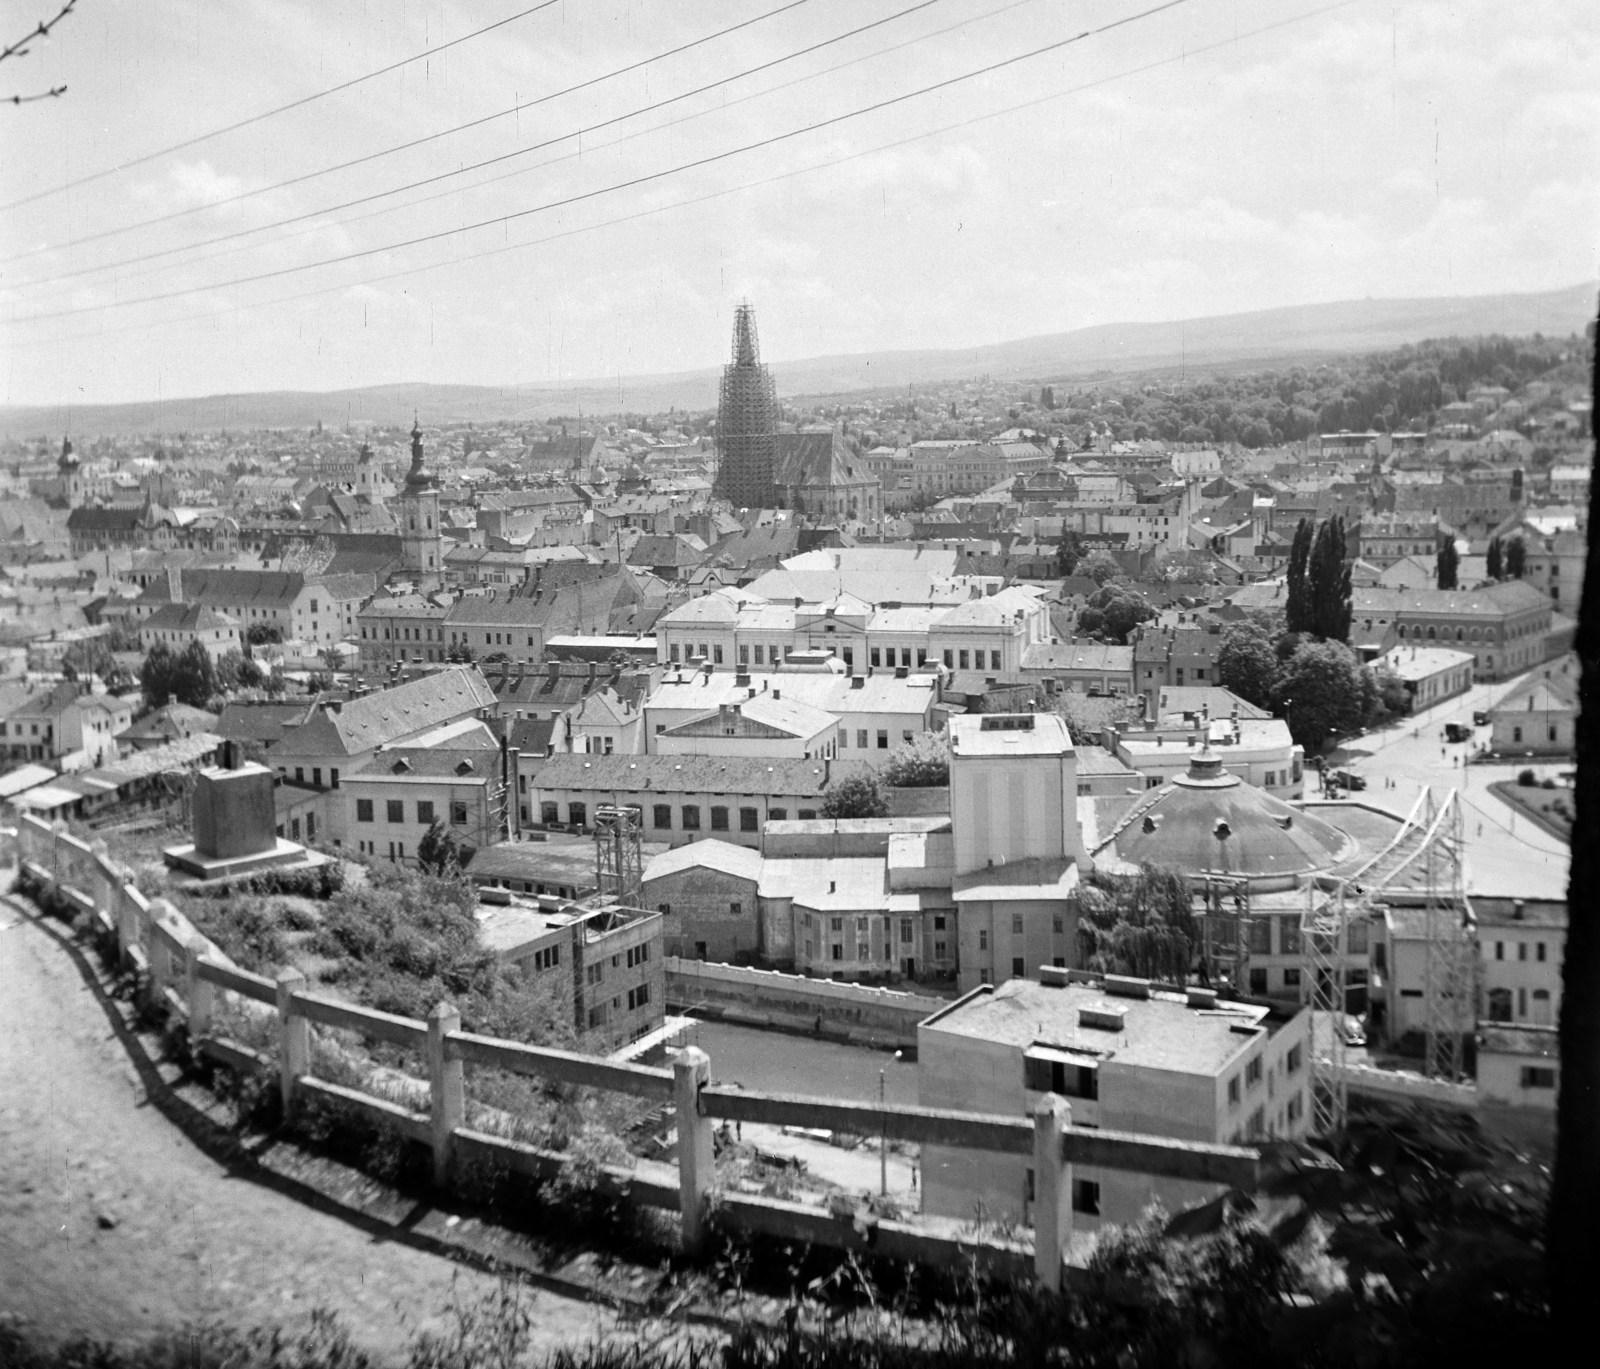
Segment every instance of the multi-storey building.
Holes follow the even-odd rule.
[[[1295,1006],[1222,998],[1207,990],[1169,990],[1142,980],[1043,968],[1040,983],[1019,976],[1000,986],[982,985],[918,1027],[918,1092],[921,1106],[1027,1117],[1052,1093],[1070,1103],[1071,1124],[1214,1144],[1304,1136],[1310,1127],[1310,1012]],[[1032,1215],[1031,1158],[926,1144],[922,1154],[924,1211],[952,1218],[968,1217],[979,1204],[993,1216],[1028,1222]],[[1072,1223],[1087,1229],[1134,1222],[1154,1199],[1174,1211],[1216,1195],[1218,1186],[1082,1165],[1072,1166]]]
[[[691,601],[657,619],[658,661],[669,666],[700,661],[724,670],[759,670],[780,665],[796,653],[822,651],[838,658],[849,673],[864,673],[872,666],[909,668],[941,663],[951,670],[980,670],[1013,676],[1020,673],[1026,648],[1051,636],[1048,608],[1037,591],[1018,587],[952,604],[869,603],[848,593],[820,602],[779,603],[758,598],[747,591],[719,591]]]
[[[1346,542],[1355,542],[1354,555],[1379,568],[1385,568],[1406,557],[1433,557],[1437,551],[1442,529],[1438,518],[1433,515],[1366,514],[1351,530]]]
[[[396,747],[380,749],[364,767],[342,778],[343,830],[351,834],[357,852],[415,865],[421,840],[437,822],[471,852],[502,840],[506,834],[507,787],[499,748],[487,730],[480,728],[438,747]]]
[[[1397,643],[1448,646],[1473,654],[1475,679],[1495,681],[1545,661],[1552,609],[1550,600],[1526,581],[1512,581],[1471,590],[1417,590],[1366,588],[1353,590],[1351,640],[1386,650]]]

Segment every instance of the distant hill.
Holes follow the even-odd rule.
[[[988,375],[998,379],[1057,382],[1104,372],[1120,373],[1185,364],[1203,368],[1232,364],[1270,365],[1334,354],[1381,350],[1432,337],[1581,333],[1594,314],[1596,285],[1585,284],[1551,292],[1496,296],[1335,302],[1161,323],[1118,323],[973,348],[840,355],[771,363],[779,391],[784,396],[843,394]],[[499,387],[410,383],[328,392],[268,392],[73,408],[0,406],[0,435],[49,436],[69,429],[78,435],[304,427],[362,422],[402,423],[414,409],[432,423],[546,418],[555,414],[708,409],[716,404],[718,369],[551,386],[526,385]]]

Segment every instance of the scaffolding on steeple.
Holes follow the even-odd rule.
[[[777,424],[778,409],[773,378],[759,358],[759,345],[753,310],[748,302],[742,302],[735,312],[731,363],[724,368],[720,389],[717,425],[718,471],[713,493],[740,508],[763,508],[776,506]]]

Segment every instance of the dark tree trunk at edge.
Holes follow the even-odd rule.
[[[1600,707],[1600,530],[1595,517],[1594,471],[1592,466],[1587,560],[1576,641],[1580,667],[1580,710],[1576,733],[1577,770],[1568,895],[1568,925],[1559,1029],[1561,1071],[1557,1111],[1558,1134],[1550,1209],[1547,1220],[1547,1255],[1558,1343],[1582,1345],[1593,1325],[1594,1277],[1600,1266]],[[1600,370],[1591,333],[1591,365],[1599,382]]]

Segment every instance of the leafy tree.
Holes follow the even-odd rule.
[[[821,805],[821,815],[828,819],[888,817],[888,804],[882,795],[875,776],[867,775],[850,777],[832,784]]]
[[[1367,712],[1367,672],[1350,648],[1337,640],[1303,641],[1289,660],[1279,684],[1279,704],[1285,711],[1292,737],[1310,753],[1320,750],[1326,740],[1336,734],[1356,732],[1364,723]]]
[[[1526,559],[1526,543],[1520,535],[1512,538],[1505,548],[1505,571],[1507,578],[1520,579],[1524,574]]]
[[[1076,533],[1069,531],[1064,533],[1056,553],[1057,573],[1063,578],[1073,575],[1082,557],[1082,549],[1080,541]]]
[[[1271,707],[1281,667],[1271,639],[1265,630],[1251,621],[1232,624],[1224,631],[1216,659],[1218,678],[1223,686],[1258,707]]]
[[[148,707],[160,707],[171,700],[203,708],[218,691],[217,673],[210,657],[200,642],[192,642],[180,652],[174,653],[166,644],[157,642],[147,655],[141,667],[140,684]]]
[[[334,681],[332,675],[325,671],[314,671],[309,674],[307,680],[307,692],[317,694],[331,690],[334,686]]]
[[[1369,673],[1375,693],[1378,707],[1382,712],[1390,716],[1404,716],[1410,712],[1414,702],[1412,693],[1407,689],[1403,680],[1390,669],[1383,667],[1372,669]]]
[[[1179,872],[1146,865],[1132,878],[1094,874],[1080,889],[1077,933],[1080,963],[1088,968],[1182,983],[1188,977],[1197,940],[1192,894],[1187,879]]]
[[[1497,536],[1491,539],[1487,551],[1487,573],[1490,578],[1496,581],[1502,580],[1504,573],[1504,551],[1501,537]]]
[[[261,622],[249,624],[246,633],[246,644],[251,645],[281,644],[283,640],[282,630],[279,626]]]
[[[1312,616],[1308,576],[1308,569],[1314,528],[1310,520],[1300,519],[1297,525],[1287,565],[1286,630],[1291,633],[1298,633],[1312,630]]]
[[[215,669],[218,691],[225,694],[241,689],[260,688],[267,677],[254,660],[235,650],[224,654],[216,663]]]
[[[1458,581],[1459,554],[1453,536],[1442,534],[1439,539],[1436,563],[1436,574],[1437,588],[1447,590],[1456,588]]]
[[[435,820],[420,840],[417,849],[418,866],[424,871],[435,876],[450,878],[460,874],[462,866],[462,845],[454,832],[439,820]]]
[[[1345,555],[1346,541],[1343,519],[1336,515],[1324,521],[1319,528],[1313,545],[1307,573],[1310,605],[1310,631],[1321,638],[1342,642],[1348,640],[1351,617],[1351,574]]]
[[[947,731],[941,730],[920,733],[910,745],[897,749],[880,771],[884,784],[891,787],[942,787],[949,785],[950,744]]]
[[[1121,565],[1109,551],[1101,549],[1094,552],[1082,561],[1078,570],[1094,579],[1097,585],[1104,587],[1107,583],[1123,574]]]
[[[1080,630],[1124,644],[1133,628],[1154,615],[1154,610],[1141,594],[1124,586],[1106,585],[1089,598],[1085,607],[1077,617]]]

